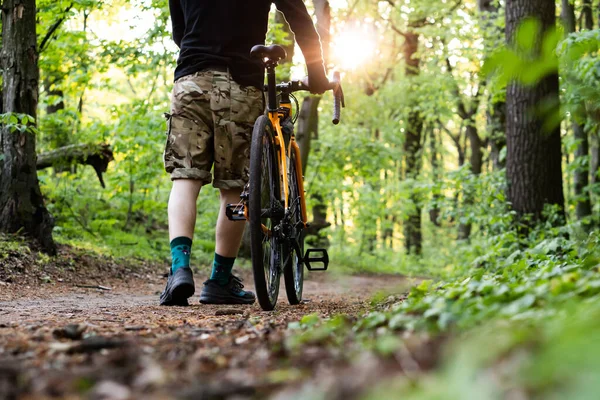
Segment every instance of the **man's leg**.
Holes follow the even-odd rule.
[[[216,238],[215,255],[210,279],[206,282],[200,298],[201,303],[210,304],[252,304],[255,300],[254,294],[243,290],[240,281],[233,278],[231,272],[238,253],[245,226],[245,222],[241,221],[232,221],[228,219],[225,212],[227,204],[236,204],[240,202],[240,197],[241,189],[220,189],[220,210],[216,227]]]
[[[213,112],[211,108],[211,92],[213,88],[213,76],[209,71],[181,77],[174,84],[171,100],[171,108],[167,123],[167,139],[163,156],[165,169],[173,181],[168,207],[169,232],[172,264],[166,288],[159,299],[162,305],[188,305],[188,299],[194,294],[195,289],[192,271],[189,267],[193,236],[196,219],[196,202],[202,185],[211,182],[212,176],[210,172],[214,161],[214,150],[212,146],[214,134]]]
[[[193,239],[193,236],[197,212],[197,199],[203,182],[198,180],[183,179],[174,180],[169,199],[168,208],[169,236],[171,241],[179,237],[185,237]]]
[[[229,72],[215,71],[213,83],[216,90],[212,91],[216,97],[211,98],[211,105],[213,113],[215,131],[214,136],[214,178],[213,185],[221,190],[221,206],[216,228],[215,258],[210,279],[205,282],[200,298],[200,303],[233,304],[252,304],[256,300],[253,293],[242,290],[243,286],[240,279],[231,274],[234,262],[238,253],[245,226],[245,222],[228,220],[225,210],[228,203],[236,204],[240,202],[240,190],[249,180],[250,145],[253,127],[256,120],[263,112],[263,90],[252,87],[242,87],[233,80]],[[229,94],[224,98],[223,93]]]
[[[201,180],[183,179],[173,180],[168,206],[169,232],[172,262],[169,278],[165,290],[161,296],[161,305],[188,305],[187,299],[193,295],[195,290],[192,272],[190,268],[190,260],[193,236],[197,212],[196,203],[202,184]]]
[[[215,255],[210,279],[216,281],[221,285],[225,285],[229,282],[233,265],[237,256],[244,230],[245,224],[243,221],[232,221],[227,218],[225,211],[227,204],[236,204],[240,202],[241,189],[220,189],[220,210],[216,226]]]
[[[227,218],[225,211],[227,204],[236,204],[240,202],[241,189],[220,189],[220,210],[216,227],[216,245],[215,249],[216,253],[224,257],[233,258],[237,257],[246,222],[240,221],[232,221]]]

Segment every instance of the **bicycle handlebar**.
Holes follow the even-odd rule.
[[[332,88],[334,96],[333,113],[332,123],[335,125],[339,124],[340,120],[341,112],[341,107],[345,107],[344,101],[343,90],[342,92],[340,73],[336,70],[333,75]]]
[[[334,98],[332,123],[335,125],[339,124],[341,116],[341,108],[345,108],[345,101],[341,83],[340,72],[334,71],[333,78],[330,82],[330,88],[333,92]],[[277,84],[276,87],[277,92],[282,92],[290,94],[290,93],[298,91],[310,91],[309,87],[299,80],[294,80],[288,82]],[[267,91],[268,88],[266,84],[263,90]]]

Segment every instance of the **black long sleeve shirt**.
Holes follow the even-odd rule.
[[[264,44],[268,27],[268,17],[272,2],[284,14],[305,57],[309,72],[309,77],[314,74],[316,79],[325,79],[320,41],[310,16],[302,0],[169,0],[173,29],[173,39],[180,49],[175,75],[175,79],[185,76],[206,68],[217,67],[229,67],[234,81],[244,86],[255,86],[261,88],[264,82],[264,68],[261,62],[250,58],[250,49],[256,44]]]

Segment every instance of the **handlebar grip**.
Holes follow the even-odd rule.
[[[343,93],[341,89],[340,80],[340,73],[336,70],[333,75],[333,81],[332,79],[333,87],[334,100],[333,107],[333,114],[332,123],[335,125],[339,124],[341,115],[341,110],[343,99]]]

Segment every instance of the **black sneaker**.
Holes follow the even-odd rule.
[[[205,304],[253,304],[255,301],[255,296],[252,292],[243,290],[244,285],[242,283],[241,279],[233,275],[231,275],[227,284],[221,285],[215,280],[210,279],[204,282],[204,286],[200,296],[200,303]]]
[[[182,267],[177,269],[175,273],[170,272],[165,290],[160,296],[160,305],[173,306],[188,306],[188,298],[194,295],[195,291],[195,287],[191,269],[186,267]]]

